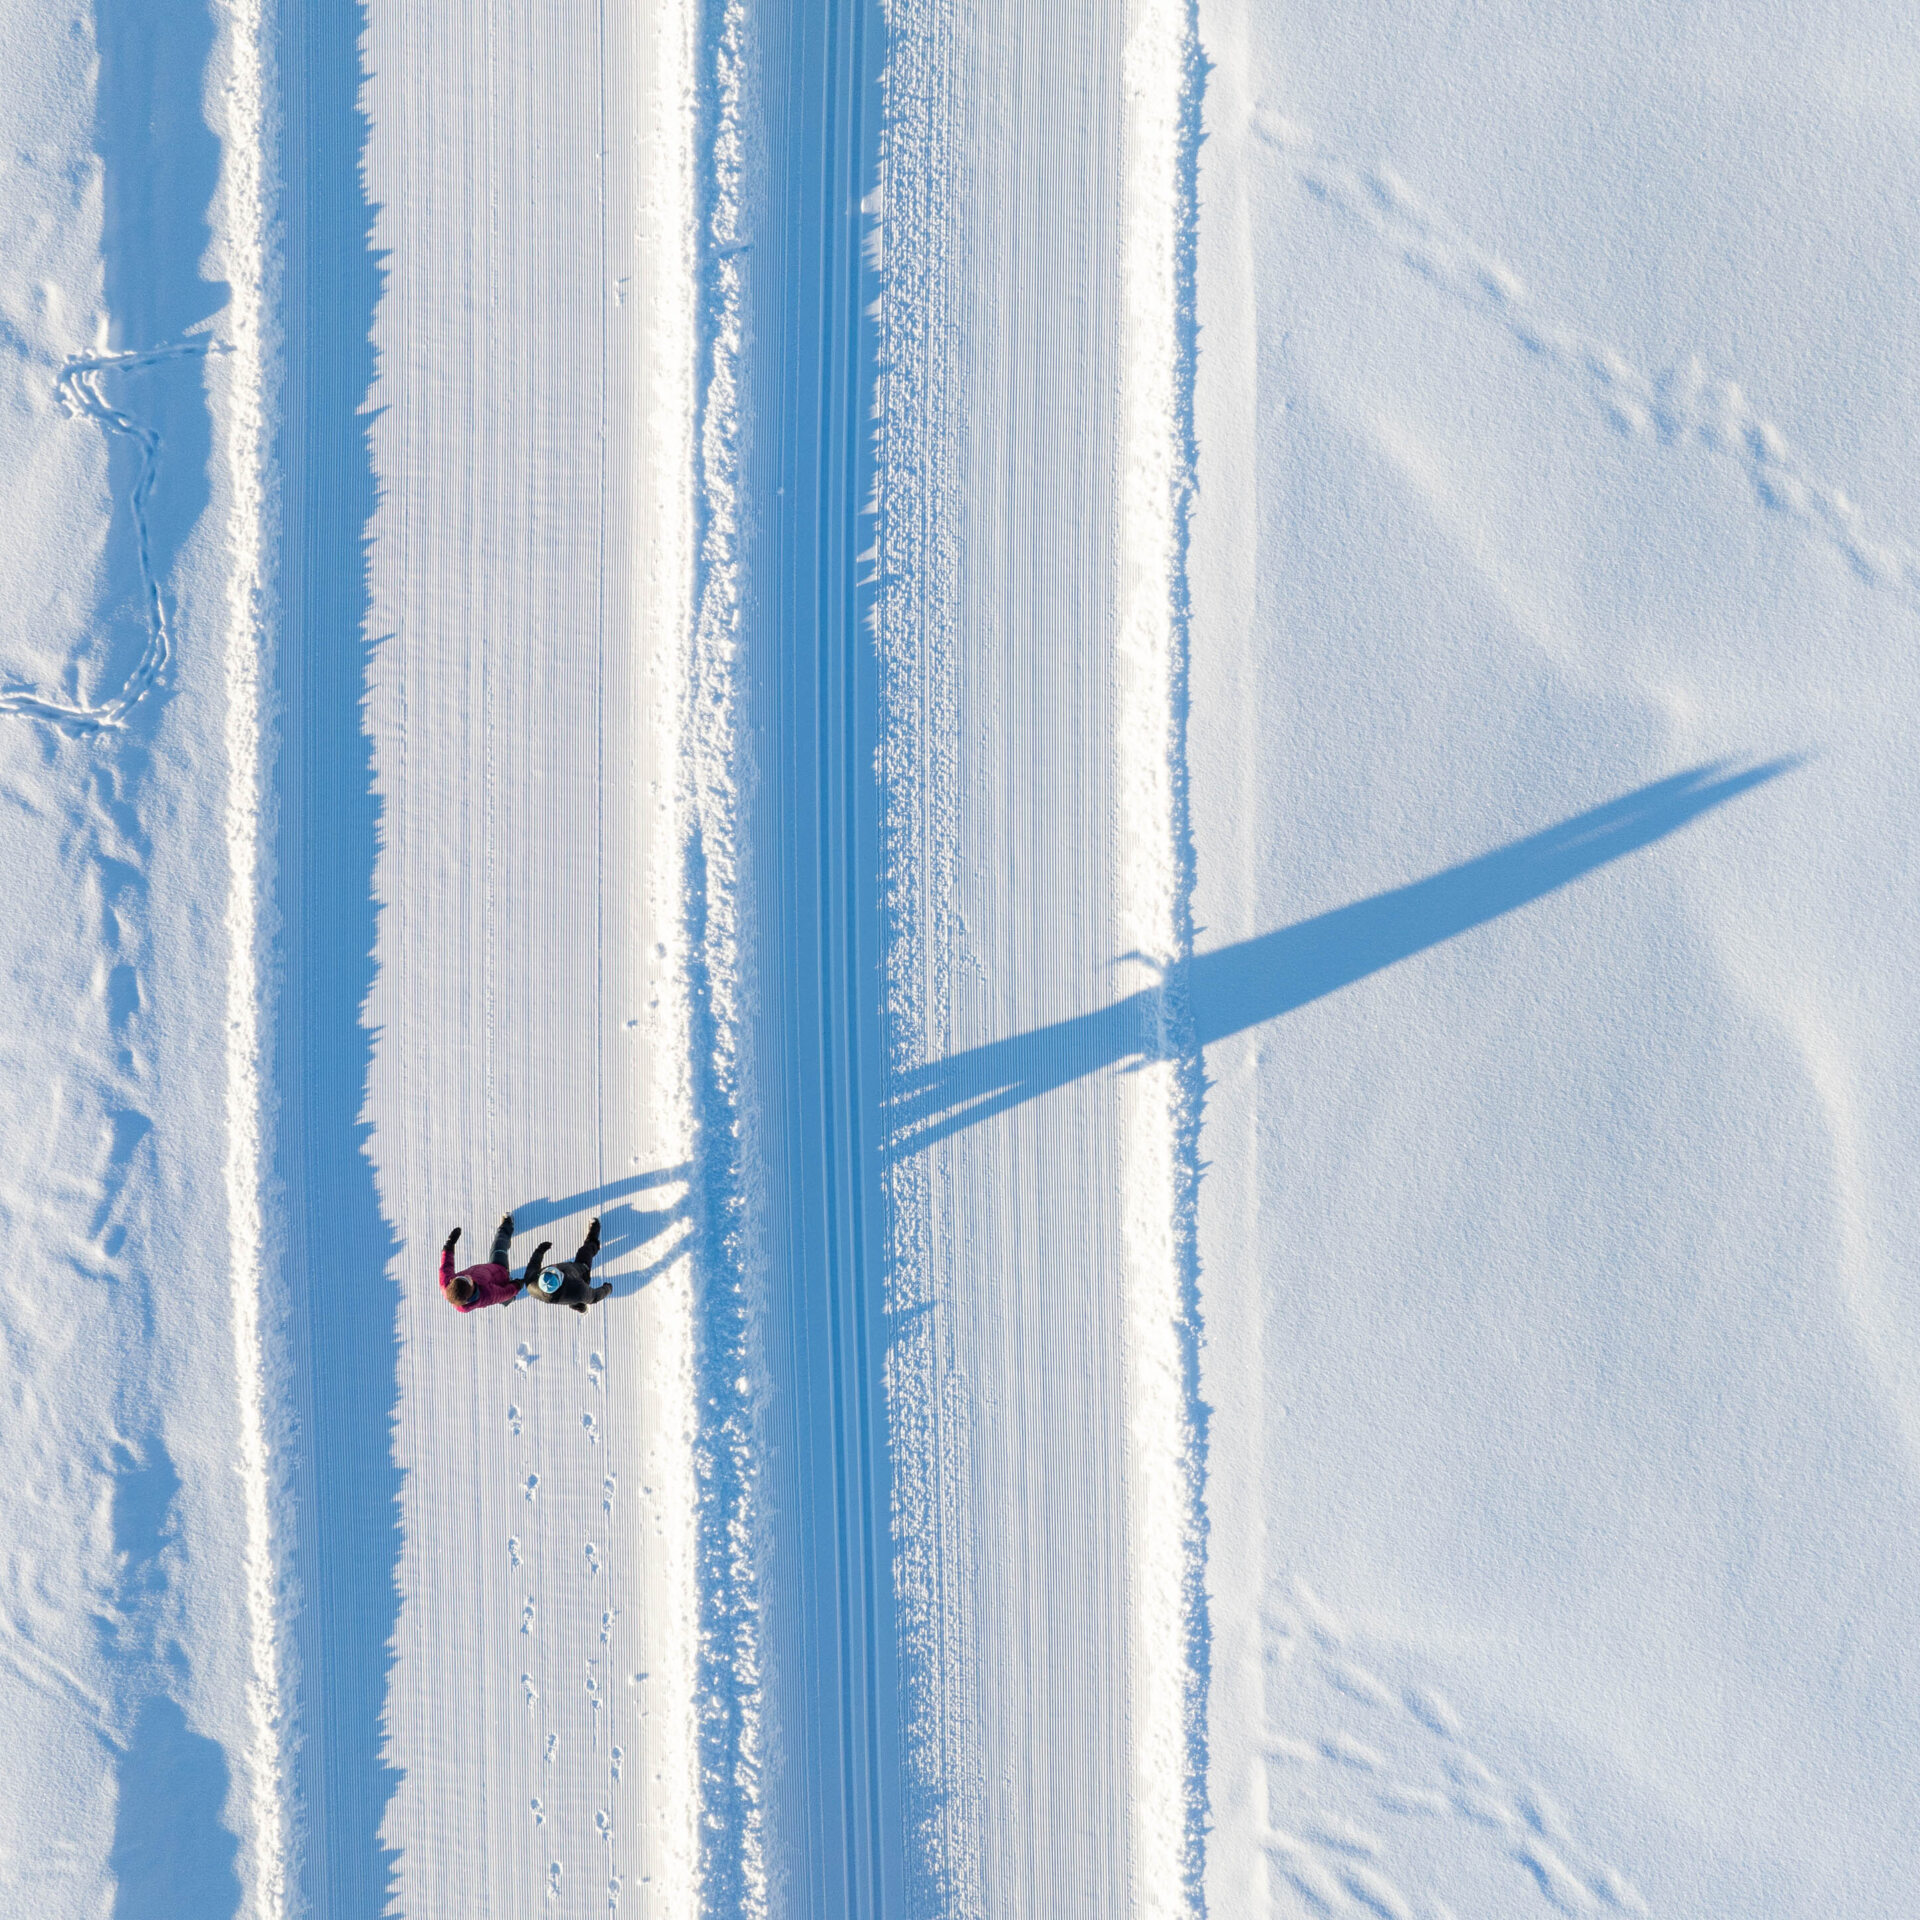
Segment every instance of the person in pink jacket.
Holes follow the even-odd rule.
[[[444,1296],[455,1309],[463,1313],[498,1304],[505,1304],[517,1298],[526,1282],[514,1280],[507,1264],[514,1224],[511,1213],[502,1217],[487,1261],[458,1272],[454,1271],[454,1251],[462,1230],[456,1225],[444,1243],[439,1281]]]

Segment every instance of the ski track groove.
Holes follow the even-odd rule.
[[[800,1485],[798,1671],[808,1753],[802,1855],[809,1911],[866,1915],[895,1911],[901,1849],[892,1825],[891,1568],[884,1487],[885,1433],[872,1342],[877,1154],[876,853],[877,799],[871,762],[875,716],[860,535],[870,457],[862,442],[874,379],[863,185],[877,158],[878,89],[868,69],[877,10],[870,0],[847,0],[818,13],[794,8],[785,100],[788,241],[780,292],[781,363],[795,369],[781,417],[774,600],[798,630],[779,643],[777,739],[786,809],[779,840],[783,909],[778,932],[787,998],[785,1196],[794,1249],[787,1360]]]

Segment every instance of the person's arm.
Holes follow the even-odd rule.
[[[454,1252],[462,1230],[457,1225],[449,1234],[443,1246],[443,1250],[440,1274],[440,1283],[443,1291],[454,1275]]]
[[[520,1284],[524,1289],[533,1287],[539,1276],[544,1258],[551,1245],[550,1241],[540,1243],[535,1247],[531,1255],[523,1278]]]

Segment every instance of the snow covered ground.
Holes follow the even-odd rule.
[[[1,10],[0,389],[5,1045],[0,1695],[15,1755],[0,1861],[5,1908],[59,1915],[675,1914],[1888,1915],[1911,1905],[1920,1688],[1920,1329],[1909,768],[1920,701],[1912,140],[1920,35],[1897,7],[1256,6],[1245,0],[606,0],[604,5],[99,0]],[[450,1226],[472,1259],[512,1207],[516,1261],[603,1218],[609,1302],[451,1314],[432,1280]]]

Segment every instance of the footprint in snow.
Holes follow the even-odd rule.
[[[610,1473],[603,1478],[602,1497],[603,1512],[610,1514],[615,1490],[615,1476]]]
[[[623,1749],[616,1745],[611,1749],[610,1762],[611,1779],[617,1784],[620,1780],[624,1756]]]
[[[588,1360],[588,1370],[591,1383],[596,1387],[603,1386],[604,1358],[599,1351],[590,1352]]]
[[[530,1801],[530,1808],[536,1826],[545,1825],[545,1815],[541,1799],[536,1795]]]
[[[590,1410],[582,1414],[582,1426],[591,1444],[598,1444],[600,1437],[595,1416]]]
[[[524,1603],[522,1623],[519,1630],[522,1635],[530,1635],[533,1630],[536,1614],[536,1604],[530,1595]]]
[[[595,1828],[603,1838],[611,1840],[611,1823],[610,1814],[605,1810],[597,1810],[595,1817]]]
[[[549,1864],[547,1880],[547,1898],[556,1900],[559,1896],[562,1870],[559,1862],[555,1861]]]
[[[526,1342],[520,1342],[516,1349],[515,1366],[516,1371],[523,1373],[527,1372],[533,1362],[539,1357]]]
[[[531,1675],[523,1672],[520,1678],[526,1704],[531,1708],[536,1704],[539,1698],[539,1694]]]
[[[601,1563],[595,1544],[590,1540],[585,1543],[584,1552],[591,1574],[596,1575],[600,1570]]]
[[[510,1405],[507,1411],[507,1425],[510,1434],[517,1437],[523,1433],[523,1425],[521,1411],[517,1405]]]
[[[507,1547],[510,1563],[510,1569],[516,1570],[522,1565],[521,1544],[518,1536],[512,1536],[507,1543]]]
[[[524,1496],[529,1503],[534,1502],[540,1482],[540,1477],[536,1471],[529,1474],[523,1486]]]

